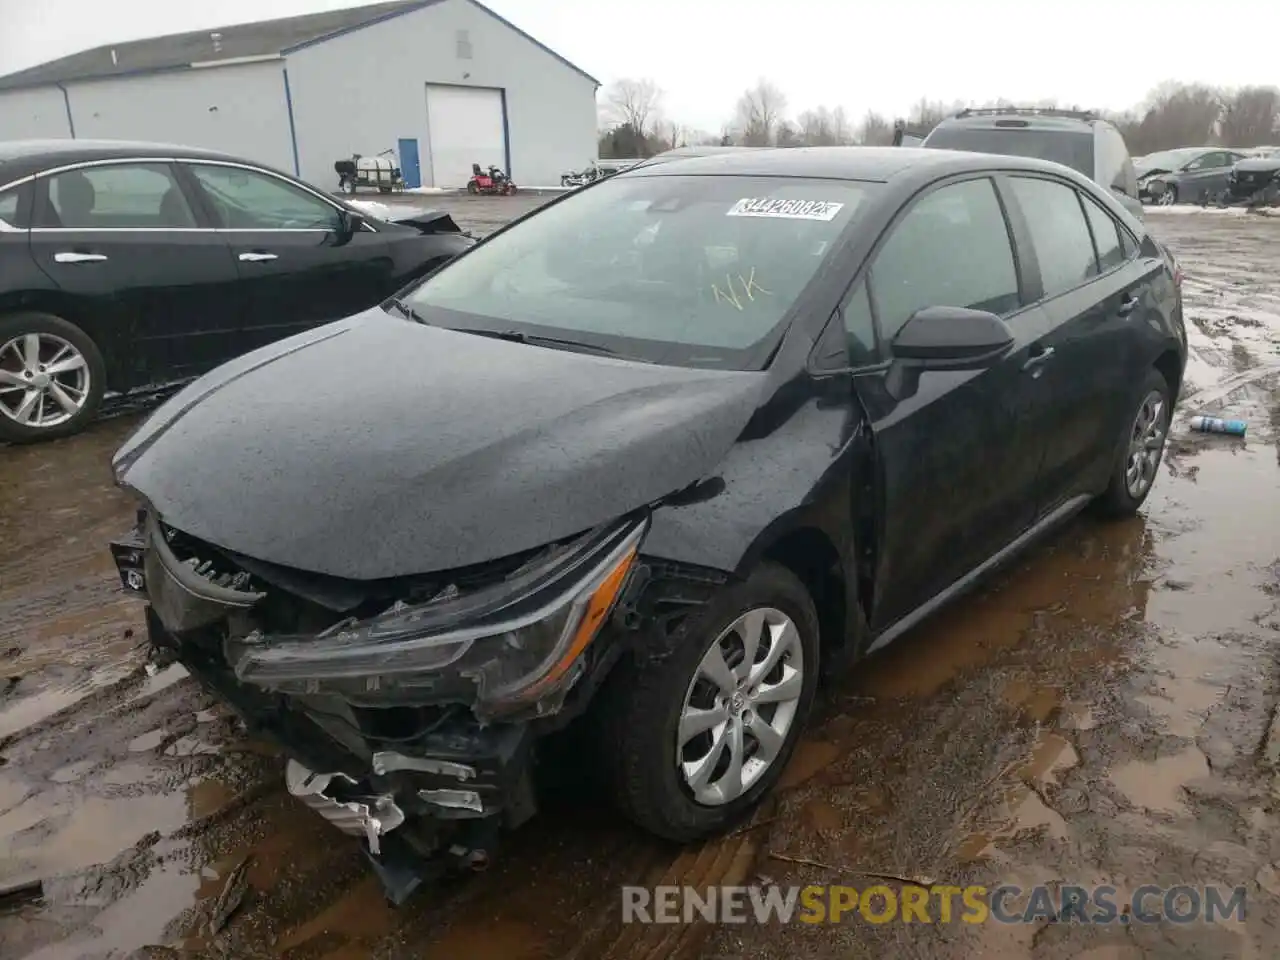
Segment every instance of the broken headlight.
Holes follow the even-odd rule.
[[[290,694],[336,693],[355,703],[453,701],[473,703],[482,717],[542,702],[549,694],[567,692],[582,671],[582,657],[621,595],[647,527],[647,519],[620,524],[587,541],[545,569],[530,571],[508,583],[450,600],[411,606],[400,604],[378,617],[344,624],[318,637],[264,637],[258,634],[227,641],[227,657],[240,681]]]

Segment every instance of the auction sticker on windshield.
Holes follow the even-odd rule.
[[[814,200],[759,198],[743,198],[736,202],[727,213],[728,216],[779,218],[824,221],[828,222],[834,219],[843,207],[844,203]]]

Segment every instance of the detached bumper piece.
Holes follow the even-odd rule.
[[[294,760],[289,760],[286,769],[286,782],[289,792],[319,814],[344,833],[363,838],[374,856],[381,854],[381,836],[405,823],[405,814],[390,795],[365,796],[354,792],[357,785],[355,780],[342,773],[317,774]],[[343,795],[355,797],[352,799],[341,799]]]

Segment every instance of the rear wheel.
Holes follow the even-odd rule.
[[[56,316],[33,312],[14,314],[0,318],[0,440],[16,443],[29,443],[78,433],[96,414],[105,390],[105,367],[100,352],[92,340],[76,326]]]
[[[514,195],[519,191],[516,185],[512,183],[507,183],[505,190],[506,195]]]
[[[478,186],[474,180],[468,182],[467,187],[467,192],[472,195],[476,195],[480,192]]]
[[[766,562],[745,581],[731,586],[711,601],[680,632],[671,654],[624,665],[611,680],[607,696],[606,753],[613,772],[615,798],[625,814],[653,834],[683,843],[720,833],[750,813],[779,778],[802,733],[816,690],[819,663],[818,618],[807,590],[788,569]]]
[[[1137,406],[1131,416],[1126,434],[1119,448],[1108,489],[1099,498],[1098,506],[1108,515],[1119,517],[1134,515],[1146,499],[1156,478],[1163,454],[1172,417],[1170,385],[1158,370],[1150,369],[1145,377]]]

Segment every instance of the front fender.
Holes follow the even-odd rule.
[[[847,378],[826,379],[827,386],[807,399],[767,432],[753,431],[750,425],[713,474],[690,490],[655,509],[643,552],[657,559],[717,570],[741,577],[792,536],[802,531],[820,533],[837,553],[848,617],[856,617],[861,594],[859,554],[855,545],[861,540],[863,520],[852,510],[870,462],[870,432]],[[844,636],[857,636],[860,631],[851,619]]]

